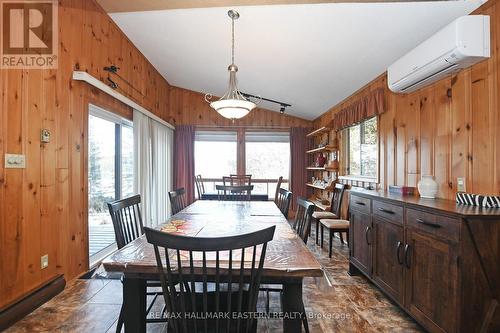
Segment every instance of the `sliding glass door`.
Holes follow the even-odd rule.
[[[112,222],[108,212],[107,202],[133,194],[134,176],[133,131],[131,122],[90,104],[89,109],[88,174],[88,209],[89,251],[90,264],[97,262],[116,248],[115,239]]]

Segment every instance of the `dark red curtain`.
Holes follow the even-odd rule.
[[[296,211],[296,199],[299,197],[303,197],[307,198],[309,194],[309,190],[306,186],[307,180],[307,173],[306,169],[308,161],[306,152],[310,146],[310,140],[305,137],[311,130],[310,128],[296,127],[292,127],[290,131],[290,151],[291,155],[290,182],[289,190],[293,193],[292,209]]]
[[[355,101],[335,114],[333,118],[333,129],[337,130],[337,131],[365,120],[381,114],[385,112],[385,89],[380,88],[371,92]]]
[[[188,204],[194,202],[195,195],[194,182],[194,149],[195,131],[194,126],[189,126],[186,125],[182,126],[176,126],[174,133],[174,177],[173,181],[175,189],[181,188],[185,188],[186,192],[186,200]]]

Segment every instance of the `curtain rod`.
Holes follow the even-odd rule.
[[[114,90],[101,81],[94,77],[88,73],[83,71],[73,71],[72,80],[83,81],[91,85],[104,92],[127,105],[138,111],[142,113],[148,117],[174,130],[175,130],[175,127],[138,104],[127,97]]]

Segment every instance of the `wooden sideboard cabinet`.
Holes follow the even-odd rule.
[[[426,329],[431,332],[500,332],[500,209],[457,205],[454,201],[421,199],[413,196],[400,196],[382,192],[352,190],[350,198],[350,257],[349,274],[362,273]]]

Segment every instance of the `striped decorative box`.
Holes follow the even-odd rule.
[[[491,207],[500,207],[500,196],[487,196],[462,192],[458,192],[456,195],[456,202],[460,204],[470,205],[474,206]]]

